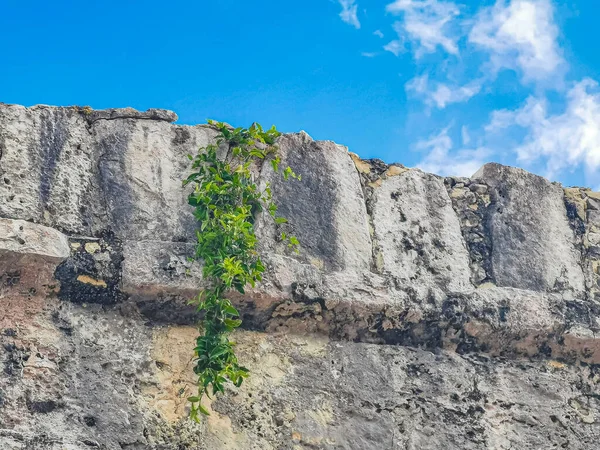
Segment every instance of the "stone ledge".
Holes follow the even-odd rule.
[[[33,111],[50,110],[68,110],[75,111],[83,115],[90,124],[98,120],[133,119],[148,120],[165,121],[170,123],[178,121],[178,115],[174,112],[169,110],[156,108],[151,108],[145,111],[140,111],[131,107],[103,109],[95,110],[88,106],[58,106],[39,104],[28,107],[20,105],[0,102],[0,106],[10,107]]]
[[[139,111],[133,108],[128,107],[126,108],[120,108],[100,110],[94,110],[80,109],[86,117],[89,123],[91,124],[99,120],[133,119],[142,120],[146,120],[165,121],[171,123],[175,122],[179,119],[175,112],[168,110],[151,108],[145,111]]]
[[[69,246],[67,237],[55,229],[22,220],[15,220],[4,218],[0,218],[0,256],[5,258],[9,256],[17,257],[34,256],[49,262],[58,264],[67,258],[70,254]]]

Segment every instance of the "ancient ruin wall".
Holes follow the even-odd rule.
[[[197,316],[186,300],[202,285],[199,265],[186,259],[193,252],[195,225],[181,182],[189,169],[186,155],[211,142],[216,133],[209,127],[175,125],[176,115],[163,109],[140,112],[129,109],[94,111],[87,108],[25,107],[0,103],[0,449],[458,449],[597,448],[600,435],[600,348],[596,334],[599,327],[600,195],[587,189],[565,188],[519,169],[488,163],[470,179],[442,177],[375,160],[364,161],[333,142],[312,140],[305,132],[281,136],[279,143],[283,162],[302,174],[302,182],[282,184],[265,165],[259,182],[272,181],[276,202],[303,246],[299,256],[285,250],[273,225],[258,223],[262,254],[269,270],[265,281],[258,289],[233,299],[243,313],[244,330],[236,334],[241,359],[253,375],[240,391],[232,391],[210,404],[212,415],[199,426],[186,419],[186,399],[194,384],[191,359]]]

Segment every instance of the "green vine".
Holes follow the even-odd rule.
[[[208,411],[202,404],[203,397],[223,393],[225,384],[231,382],[238,388],[249,374],[248,369],[240,365],[234,351],[234,342],[229,340],[229,334],[241,325],[240,314],[226,296],[228,291],[235,290],[243,294],[247,284],[253,287],[261,280],[265,268],[256,250],[255,219],[260,212],[266,211],[277,224],[285,223],[287,219],[277,216],[277,206],[273,203],[271,188],[269,184],[261,191],[256,184],[251,171],[253,164],[269,160],[276,173],[281,173],[286,181],[290,178],[301,179],[289,166],[282,171],[275,141],[280,134],[274,126],[266,131],[257,123],[248,128],[231,128],[225,124],[208,120],[219,132],[216,143],[200,149],[197,156],[187,155],[192,162],[193,173],[183,181],[184,186],[192,183],[194,188],[188,199],[199,225],[195,257],[203,262],[203,277],[207,286],[191,301],[205,314],[200,328],[201,334],[196,340],[194,373],[198,376],[198,395],[187,398],[191,404],[190,417],[198,422],[199,414],[208,415]],[[299,243],[295,237],[282,234],[281,238],[297,253]],[[225,159],[218,157],[218,151],[224,147],[227,151]]]

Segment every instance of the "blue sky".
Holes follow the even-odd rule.
[[[180,123],[193,124],[212,118],[243,126],[256,121],[287,131],[305,130],[315,138],[335,140],[364,158],[375,157],[442,174],[471,175],[483,162],[492,161],[519,166],[569,185],[600,187],[600,46],[600,3],[596,0],[508,0],[484,1],[400,0],[348,0],[260,1],[222,0],[209,2],[191,1],[24,1],[4,0],[0,8],[0,102],[23,104],[86,105],[99,108],[131,106],[142,110],[152,107],[176,110]]]

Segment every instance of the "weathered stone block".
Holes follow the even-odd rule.
[[[581,254],[576,245],[576,239],[567,219],[562,188],[539,176],[514,168],[493,164],[486,164],[473,176],[485,181],[491,189],[493,206],[487,219],[492,241],[492,272],[498,286],[507,286],[544,292],[553,290],[570,291],[580,297],[584,290],[584,279],[580,263]]]
[[[98,188],[106,213],[103,226],[111,228],[119,238],[135,240],[190,241],[194,239],[196,223],[192,215],[192,209],[187,206],[187,195],[189,191],[182,188],[182,181],[189,172],[188,154],[196,154],[199,148],[207,146],[215,135],[214,130],[206,127],[192,127],[172,125],[164,121],[121,119],[108,120],[96,122],[93,129],[94,150],[97,154],[97,170]]]
[[[310,265],[323,273],[349,272],[358,273],[369,271],[372,258],[371,240],[369,235],[368,218],[360,182],[352,161],[346,149],[329,141],[314,141],[305,132],[295,134],[284,135],[278,142],[282,168],[289,166],[302,177],[301,181],[291,180],[285,181],[268,165],[264,166],[261,175],[261,183],[263,187],[269,182],[272,186],[274,200],[278,207],[278,214],[287,218],[289,223],[281,227],[274,226],[268,219],[261,222],[260,233],[268,239],[264,249],[266,254],[287,255],[289,263],[302,272],[300,265]],[[297,236],[301,244],[301,251],[298,256],[289,251],[277,238],[281,231]]]
[[[191,243],[180,243],[160,241],[126,241],[123,247],[123,290],[131,295],[142,294],[154,296],[163,293],[191,296],[195,295],[202,286],[202,264],[197,261],[189,261],[189,258],[194,256],[195,245]]]
[[[373,214],[374,236],[382,258],[381,270],[394,278],[398,290],[415,290],[415,300],[424,301],[429,295],[438,298],[446,293],[471,291],[473,287],[470,281],[469,258],[461,232],[460,225],[445,187],[441,178],[415,170],[411,170],[382,181],[381,187],[375,189],[373,195]]]
[[[90,207],[89,214],[94,215],[99,212],[94,206],[99,199],[85,195],[93,190],[92,177],[95,168],[94,154],[91,150],[91,139],[85,118],[76,108],[60,108],[41,106],[26,108],[21,106],[1,104],[0,112],[0,216],[33,221],[71,232],[82,233],[90,228],[81,209]]]
[[[32,256],[56,264],[58,264],[69,256],[70,250],[67,237],[54,229],[40,225],[20,220],[15,220],[0,218],[0,262],[4,261],[10,257],[13,262],[21,257]]]

